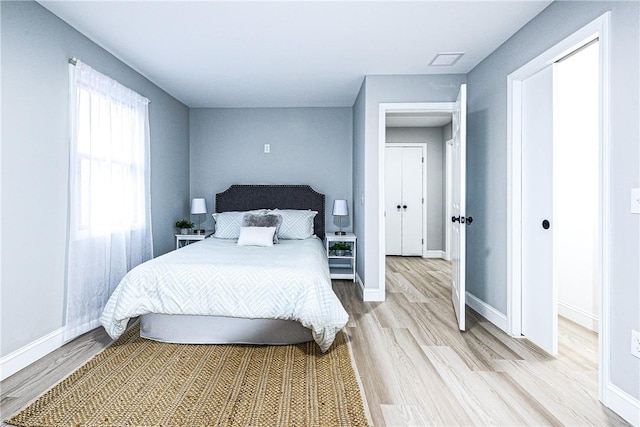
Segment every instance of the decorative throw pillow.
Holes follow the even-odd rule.
[[[283,221],[282,215],[276,214],[259,214],[247,213],[243,216],[243,220],[242,227],[275,227],[276,231],[273,237],[273,242],[274,244],[278,243],[278,239],[277,234]]]
[[[223,239],[237,239],[239,236],[243,221],[243,218],[246,213],[260,214],[265,212],[265,210],[255,210],[253,211],[235,211],[216,213],[212,214],[215,225],[215,230],[212,237]]]
[[[258,246],[267,247],[274,245],[273,239],[276,229],[275,227],[241,227],[237,245],[240,246]]]
[[[277,210],[269,211],[271,213],[276,213],[282,216],[282,224],[280,227],[278,234],[278,238],[283,239],[306,239],[312,237],[314,233],[314,219],[318,212],[309,210]]]

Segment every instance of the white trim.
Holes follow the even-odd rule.
[[[607,391],[604,393],[606,400],[603,400],[603,404],[619,415],[632,425],[638,427],[640,427],[640,401],[613,384],[609,382],[606,387]]]
[[[16,350],[0,359],[0,381],[5,379],[50,353],[59,348],[64,344],[63,340],[64,326]]]
[[[521,183],[522,160],[521,155],[521,82],[541,69],[555,62],[580,46],[598,37],[600,46],[600,172],[600,187],[599,198],[600,212],[598,236],[599,241],[598,274],[601,288],[599,334],[599,363],[598,394],[600,400],[606,404],[611,388],[604,385],[609,383],[610,361],[610,309],[609,305],[610,253],[609,231],[610,225],[610,107],[610,26],[611,12],[607,12],[591,22],[517,70],[507,76],[507,252],[507,309],[508,333],[514,336],[521,336],[521,263],[522,259],[521,244],[521,204],[522,200]]]
[[[423,252],[423,258],[433,258],[446,259],[445,256],[445,251],[439,250],[426,250],[426,248]]]
[[[363,301],[384,301],[385,296],[383,292],[382,294],[379,289],[374,289],[366,288],[363,283],[358,273],[356,271],[356,281],[359,286],[360,294]]]
[[[357,272],[356,274],[356,281],[360,287],[360,293],[362,297],[362,301],[384,301],[384,292],[381,292],[380,289],[376,289],[366,288],[362,282]]]
[[[599,320],[597,316],[574,306],[561,301],[558,301],[558,315],[563,317],[588,329],[597,333],[598,329]]]
[[[507,323],[507,316],[496,309],[468,292],[466,292],[466,304],[471,308],[490,322],[502,330],[506,332],[508,324]]]
[[[384,189],[385,181],[385,175],[384,171],[385,163],[386,129],[386,113],[390,111],[397,112],[453,113],[455,110],[455,102],[430,102],[426,103],[379,103],[378,149],[378,239],[379,243],[378,264],[378,281],[379,285],[376,290],[367,290],[372,296],[375,292],[375,299],[370,299],[370,301],[384,301],[386,292],[386,288],[385,275],[386,271],[385,262],[385,230],[384,215],[385,193]]]

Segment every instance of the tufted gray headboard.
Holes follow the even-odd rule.
[[[325,227],[325,195],[317,192],[308,185],[232,185],[227,190],[216,194],[216,212],[243,211],[258,209],[288,209],[313,210],[318,212],[314,219],[314,232],[320,239],[324,239]]]

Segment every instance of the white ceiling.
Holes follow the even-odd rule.
[[[253,107],[352,106],[365,74],[416,74],[467,73],[549,4],[550,0],[514,1],[312,1],[148,1],[39,1],[42,5],[189,107]],[[428,66],[438,52],[466,52],[453,67]]]

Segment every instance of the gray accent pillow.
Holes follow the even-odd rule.
[[[278,243],[278,232],[282,224],[283,220],[282,216],[278,214],[258,214],[246,213],[243,217],[243,227],[275,227],[276,231],[273,237],[273,243]]]

